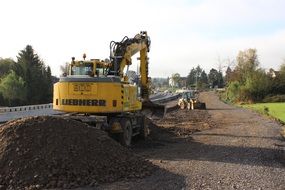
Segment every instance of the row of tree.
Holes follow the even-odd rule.
[[[27,45],[24,49],[20,51],[17,57],[17,62],[10,58],[4,59],[0,58],[0,106],[14,106],[31,104],[35,104],[48,103],[52,101],[52,89],[53,81],[50,67],[45,65],[44,63],[34,51],[31,45]]]
[[[194,87],[200,89],[219,87],[220,88],[226,86],[226,91],[224,95],[224,99],[231,102],[262,102],[285,101],[285,59],[278,72],[271,69],[268,73],[262,68],[260,66],[256,49],[247,49],[239,52],[235,60],[236,65],[232,68],[228,67],[224,76],[220,69],[218,70],[212,68],[208,74],[198,65],[197,67],[191,69],[187,77],[181,77],[179,73],[176,73],[171,76],[170,81],[171,86],[182,87]]]
[[[197,67],[191,69],[189,73],[186,78],[181,77],[179,73],[176,73],[171,76],[172,86],[175,86],[180,88],[183,87],[193,88],[194,87],[200,89],[222,87],[224,86],[224,78],[222,72],[212,68],[208,74],[198,65]]]
[[[237,65],[233,70],[227,69],[227,89],[225,95],[226,100],[233,102],[260,102],[273,96],[285,94],[285,63],[280,66],[280,71],[276,72],[272,69],[267,74],[264,69],[260,67],[257,53],[256,49],[247,49],[247,50],[239,52],[236,59]]]

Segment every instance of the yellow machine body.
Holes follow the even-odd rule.
[[[54,85],[53,109],[66,112],[89,113],[118,113],[130,111],[136,111],[142,109],[142,104],[138,97],[138,87],[130,84],[124,84],[120,82],[107,82],[101,81],[79,82],[73,79],[72,81],[60,81]]]

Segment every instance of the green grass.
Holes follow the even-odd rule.
[[[285,103],[260,103],[256,104],[250,104],[244,105],[241,107],[249,108],[254,110],[260,113],[271,116],[280,120],[284,122],[285,122]]]
[[[262,114],[268,115],[270,116],[278,119],[284,123],[285,123],[285,103],[260,103],[256,104],[251,104],[243,105],[241,106],[247,108],[252,109]],[[284,139],[285,139],[285,127],[282,127],[282,128],[280,132]]]

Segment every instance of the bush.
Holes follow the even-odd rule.
[[[264,107],[263,111],[265,115],[269,115],[269,108],[265,106]]]
[[[237,102],[239,98],[240,92],[240,83],[238,81],[234,81],[229,83],[225,93],[226,93],[225,97],[226,101],[235,102]]]
[[[264,103],[277,102],[285,102],[285,95],[272,95],[274,96],[268,95],[270,96],[266,96],[263,100]]]

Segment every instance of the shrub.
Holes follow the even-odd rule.
[[[273,102],[285,102],[285,95],[272,95],[274,96],[268,95],[270,96],[266,96],[263,100],[264,103]]]

